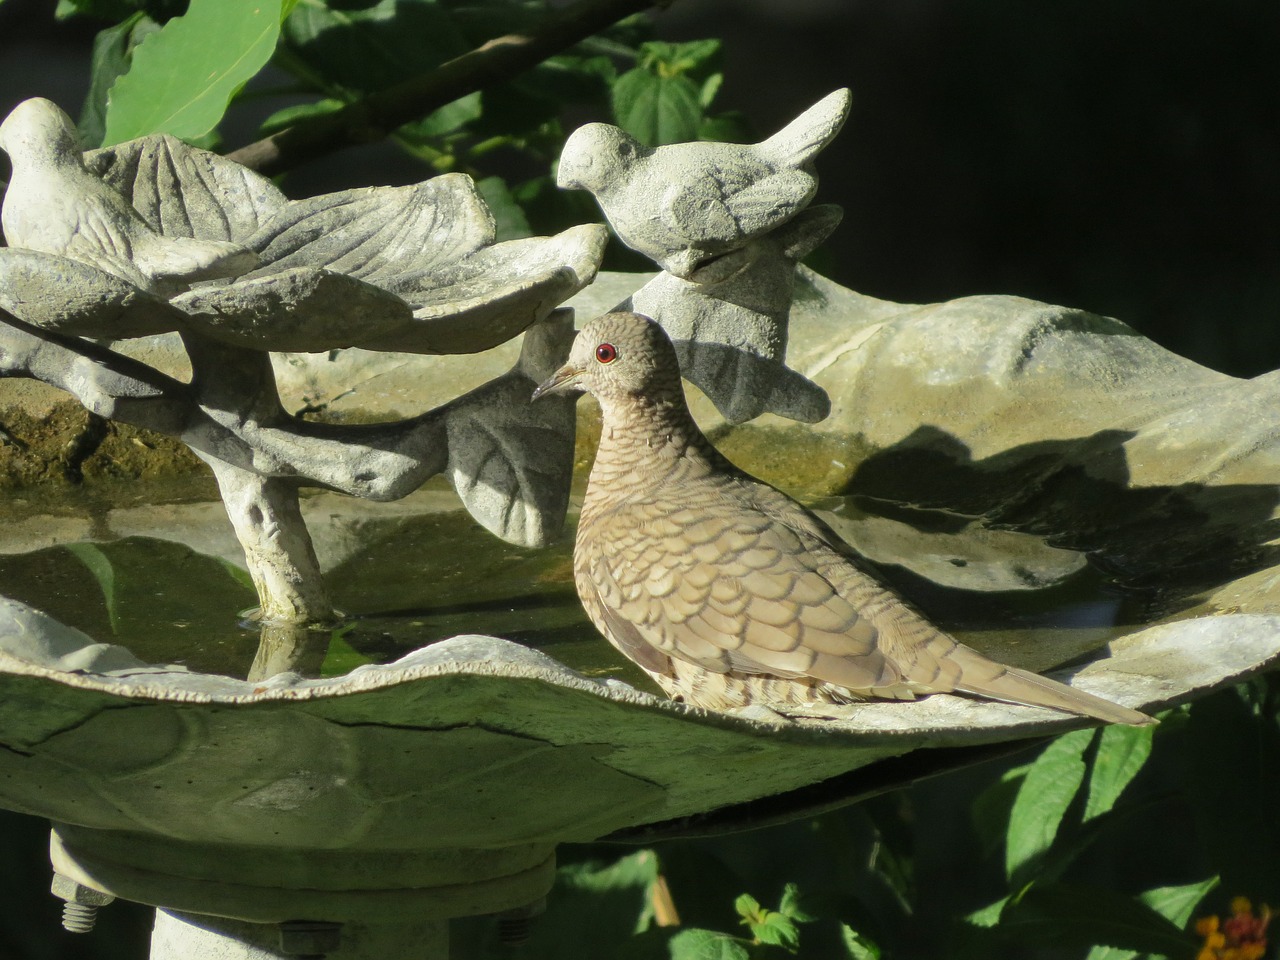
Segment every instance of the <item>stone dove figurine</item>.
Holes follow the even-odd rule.
[[[698,141],[648,148],[614,125],[590,123],[573,132],[562,151],[557,178],[559,187],[587,189],[595,196],[611,226],[626,245],[654,260],[663,270],[683,279],[696,279],[698,270],[711,260],[788,221],[805,207],[818,188],[811,159],[838,134],[851,104],[850,90],[842,89],[829,94],[768,140],[752,145]]]
[[[1135,725],[1154,722],[1146,715],[1043,677],[990,660],[935,627],[862,569],[847,547],[811,513],[777,490],[737,469],[715,450],[693,421],[685,403],[674,348],[660,325],[636,313],[608,313],[589,322],[579,333],[566,364],[535,390],[534,398],[556,392],[588,390],[600,401],[603,432],[580,517],[574,555],[575,585],[589,617],[611,643],[650,674],[670,697],[720,711],[755,704],[782,710],[865,699],[908,699],[935,692],[958,692]]]
[[[195,281],[241,275],[258,265],[257,254],[236,243],[163,236],[151,228],[123,196],[85,169],[76,131],[68,116],[49,100],[34,98],[19,104],[0,125],[0,146],[9,156],[13,168],[0,219],[8,245],[60,256],[90,264],[151,292],[168,296],[182,291]]]

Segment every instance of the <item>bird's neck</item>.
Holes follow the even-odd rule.
[[[630,495],[654,488],[678,476],[684,481],[709,472],[723,460],[695,423],[681,395],[674,397],[601,398],[602,428],[599,448],[590,479],[588,497],[592,488]]]

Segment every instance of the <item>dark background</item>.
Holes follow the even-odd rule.
[[[1280,187],[1275,176],[1280,166],[1280,5],[1268,0],[1208,4],[1198,0],[980,0],[679,0],[656,18],[663,39],[725,38],[725,81],[715,109],[740,109],[765,136],[836,86],[853,88],[853,116],[838,140],[820,157],[821,200],[842,204],[846,220],[817,262],[831,278],[869,295],[904,302],[930,302],[979,293],[1010,293],[1116,316],[1174,351],[1235,375],[1250,376],[1280,367]],[[53,22],[51,0],[1,0],[0,5],[0,111],[30,95],[49,96],[75,115],[85,91],[93,24]],[[362,182],[421,180],[423,170],[390,150],[361,149],[326,159],[285,183],[294,196]],[[228,147],[252,140],[252,131],[231,131]]]

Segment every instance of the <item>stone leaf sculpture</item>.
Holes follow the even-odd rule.
[[[654,260],[665,271],[617,309],[638,311],[657,319],[673,338],[684,376],[701,389],[730,423],[740,423],[767,412],[806,422],[821,420],[830,410],[824,390],[784,365],[795,263],[819,245],[838,225],[842,211],[836,206],[808,207],[818,187],[813,159],[839,133],[852,104],[849,90],[840,89],[823,98],[773,136],[758,144],[686,143],[647,148],[612,125],[596,123],[582,127],[569,138],[561,155],[557,182],[562,187],[586,189],[595,196],[614,231],[626,245]]]
[[[66,390],[95,413],[179,437],[211,466],[242,545],[268,622],[299,623],[327,620],[333,614],[297,500],[300,487],[320,486],[379,501],[403,497],[435,473],[446,472],[477,521],[515,543],[538,545],[558,534],[566,511],[572,462],[574,416],[570,402],[532,409],[527,395],[563,358],[572,334],[569,315],[554,308],[594,279],[607,234],[601,225],[574,227],[558,235],[495,243],[494,220],[468,177],[453,173],[407,187],[358,189],[291,202],[271,182],[240,165],[162,135],[81,154],[70,120],[47,99],[21,103],[0,127],[0,145],[9,155],[14,170],[1,215],[7,244],[0,256],[0,376],[32,377]],[[486,350],[526,331],[515,369],[462,397],[414,418],[369,425],[320,424],[289,415],[280,402],[269,351],[325,352],[353,346],[422,354],[469,353]],[[102,346],[102,342],[177,331],[193,372],[187,384]]]

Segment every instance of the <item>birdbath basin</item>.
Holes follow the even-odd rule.
[[[936,695],[916,702],[856,704],[835,721],[711,713],[670,702],[615,676],[576,671],[546,653],[496,637],[463,634],[329,678],[282,674],[260,682],[146,662],[10,601],[0,633],[0,803],[54,821],[53,865],[75,885],[163,907],[152,956],[175,957],[198,941],[191,914],[247,943],[270,944],[277,924],[300,920],[347,925],[339,956],[367,956],[412,942],[419,956],[438,956],[443,918],[508,910],[538,901],[551,887],[556,844],[605,838],[638,840],[760,825],[831,807],[1085,723],[1047,710]],[[1086,416],[1044,384],[1065,341],[1076,369],[1106,362],[1123,387],[1101,398],[1081,388],[1090,422],[1106,428],[1105,411],[1123,409],[1126,442],[1156,444],[1157,430],[1184,430],[1178,403],[1194,401],[1206,423],[1223,414],[1204,399],[1212,392],[1226,407],[1269,386],[1205,372],[1109,325],[1093,331],[1076,314],[1012,299],[909,308],[870,301],[810,274],[794,315],[797,368],[831,393],[838,420],[824,433],[778,422],[717,426],[709,403],[695,397],[695,407],[719,443],[756,471],[814,491],[846,493],[842,508],[875,500],[887,457],[931,457],[932,477],[908,476],[912,502],[840,527],[874,561],[903,565],[906,586],[929,582],[983,597],[1048,586],[1078,574],[1088,552],[1104,558],[1115,581],[1146,598],[1143,616],[1114,632],[1103,658],[1054,676],[1128,706],[1155,712],[1273,665],[1280,651],[1274,570],[1243,559],[1260,536],[1259,511],[1276,507],[1263,443],[1231,461],[1239,439],[1223,432],[1182,446],[1192,453],[1131,469],[1165,471],[1168,489],[1147,494],[1114,473],[1115,444],[1074,442],[1062,416]],[[952,343],[949,369],[926,354],[913,369],[894,348],[939,319],[988,330],[988,347],[966,374]],[[1026,414],[1004,427],[1061,436],[1026,460],[981,406],[998,398]],[[1034,629],[1000,652],[1005,659],[1042,670],[1077,655],[1078,649],[1036,643]],[[1015,375],[992,369],[991,329],[1014,338],[1019,317],[1036,331]],[[578,297],[584,312],[634,293],[645,278],[614,274]],[[1114,484],[1150,506],[1119,521],[1097,485]],[[893,425],[913,419],[951,437],[946,454],[934,434],[892,438]],[[140,533],[147,524],[124,511],[99,517],[98,527]],[[921,504],[966,511],[952,526],[921,520]],[[1035,501],[1027,464],[1057,485],[1055,496]],[[873,395],[888,372],[905,398],[896,408]],[[341,526],[339,500],[320,497],[307,508]],[[867,394],[887,415],[869,419],[845,407]],[[550,560],[552,584],[566,582],[567,546]],[[962,484],[985,465],[991,485],[976,492]],[[197,526],[173,515],[169,525],[179,540]],[[903,391],[916,369],[931,371],[920,390]],[[815,442],[828,453],[818,483],[812,455]],[[235,553],[229,532],[205,551]],[[1159,544],[1142,534],[1163,515]],[[1181,497],[1198,497],[1199,512],[1178,509]],[[955,454],[960,441],[980,452],[966,459]],[[1028,540],[1039,546],[1028,554],[1006,546]],[[327,567],[337,555],[316,535]],[[403,399],[378,370],[385,395]],[[1203,474],[1215,448],[1218,475]],[[962,390],[968,410],[947,403]],[[314,369],[298,375],[314,391]],[[393,374],[414,381],[412,365]],[[1146,398],[1140,410],[1123,391]]]

